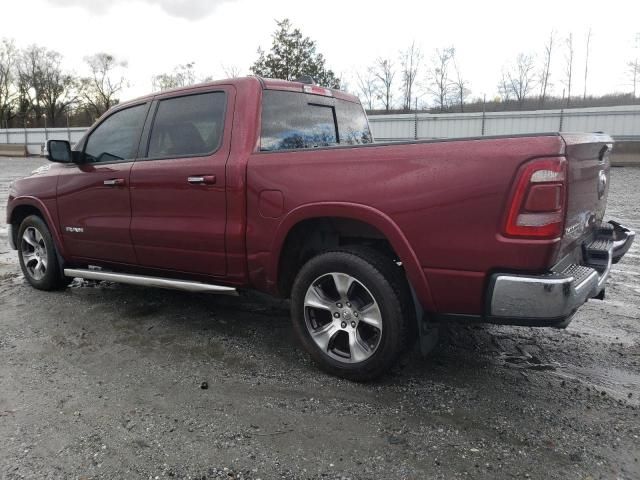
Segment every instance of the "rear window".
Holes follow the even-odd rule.
[[[211,92],[167,99],[159,102],[153,125],[149,142],[148,158],[161,158],[210,154],[218,148],[222,137],[225,108],[225,92]]]
[[[261,139],[261,150],[268,151],[317,148],[339,145],[351,145],[371,143],[372,139],[365,113],[360,104],[332,98],[300,93],[270,90],[264,90],[263,95]]]

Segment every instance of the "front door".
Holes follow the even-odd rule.
[[[130,185],[132,208],[131,235],[140,266],[189,273],[221,276],[226,273],[225,238],[226,217],[225,168],[230,146],[231,122],[224,119],[232,117],[234,97],[233,89],[221,87],[194,88],[187,93],[159,95],[156,99],[149,118],[154,118],[149,130],[145,155],[136,162],[131,170]]]
[[[148,108],[148,102],[116,110],[93,129],[84,143],[82,161],[77,164],[69,164],[60,171],[57,188],[58,218],[65,246],[72,257],[135,264],[136,259],[129,231],[131,216],[131,206],[129,192],[130,173],[138,146],[142,128]]]

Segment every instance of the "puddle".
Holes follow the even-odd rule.
[[[614,367],[604,368],[597,367],[593,368],[586,368],[567,365],[552,373],[563,378],[577,380],[585,385],[598,391],[605,391],[608,395],[617,400],[623,400],[632,405],[640,405],[640,374],[636,374],[626,370],[622,370]],[[632,394],[631,398],[628,394]]]
[[[620,344],[626,347],[630,347],[636,345],[638,341],[638,334],[635,332],[630,332],[622,328],[607,325],[605,329],[601,324],[588,324],[584,323],[572,329],[572,332],[592,337],[608,344]]]

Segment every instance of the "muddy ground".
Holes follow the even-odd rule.
[[[7,230],[0,226],[0,478],[256,478],[447,479],[453,478],[612,479],[640,479],[640,243],[613,269],[605,301],[589,301],[566,330],[488,326],[458,326],[445,328],[436,351],[426,359],[410,353],[391,374],[372,384],[355,384],[321,373],[293,342],[286,303],[251,294],[227,297],[77,281],[65,292],[47,293],[29,288],[21,276],[15,254],[5,246]],[[640,169],[622,168],[613,170],[608,215],[640,230]],[[8,182],[43,164],[42,159],[0,159],[0,213],[3,217]]]

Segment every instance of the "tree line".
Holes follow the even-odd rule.
[[[497,96],[489,99],[472,96],[472,86],[453,45],[436,48],[430,52],[423,52],[415,41],[398,52],[397,56],[379,57],[367,68],[355,74],[351,80],[341,77],[328,67],[325,57],[318,50],[316,42],[294,27],[289,19],[277,20],[269,51],[258,47],[256,61],[248,68],[251,73],[267,77],[294,80],[308,75],[321,85],[333,88],[342,88],[357,94],[368,111],[392,113],[422,110],[441,112],[559,108],[636,103],[640,76],[640,32],[635,39],[634,57],[627,63],[630,92],[596,97],[588,95],[589,61],[592,35],[590,30],[584,39],[584,63],[578,66],[575,53],[577,40],[571,33],[562,37],[553,29],[539,52],[520,53],[503,67],[496,86]],[[61,53],[36,45],[19,49],[12,40],[4,39],[0,42],[0,127],[86,126],[119,102],[122,92],[129,85],[126,77],[127,63],[111,54],[100,52],[83,59],[88,75],[82,76],[63,70]],[[212,79],[196,75],[194,61],[176,66],[171,72],[154,74],[151,78],[151,89],[156,92]],[[238,77],[243,72],[239,67],[222,65],[226,77]],[[576,76],[583,76],[583,91],[576,92]],[[559,59],[563,68],[558,69]]]
[[[22,49],[17,48],[13,40],[3,39],[0,44],[0,127],[30,127],[53,126],[87,125],[119,102],[119,95],[128,83],[122,73],[127,64],[106,53],[97,53],[84,59],[87,67],[88,75],[80,77],[64,70],[62,66],[62,54],[35,44]]]
[[[630,92],[610,94],[596,97],[588,94],[589,78],[589,58],[593,32],[589,30],[584,40],[584,63],[578,66],[575,53],[577,40],[571,32],[563,38],[553,29],[539,52],[520,53],[503,66],[496,86],[497,96],[488,99],[478,96],[472,97],[472,86],[462,69],[454,46],[447,46],[435,49],[427,56],[413,43],[398,53],[397,57],[378,57],[365,72],[356,74],[356,91],[369,112],[399,113],[417,110],[436,112],[457,112],[491,110],[531,110],[538,109],[620,105],[637,102],[637,89],[640,78],[640,33],[635,38],[634,58],[627,63]],[[576,92],[577,75],[583,76],[582,91]]]

